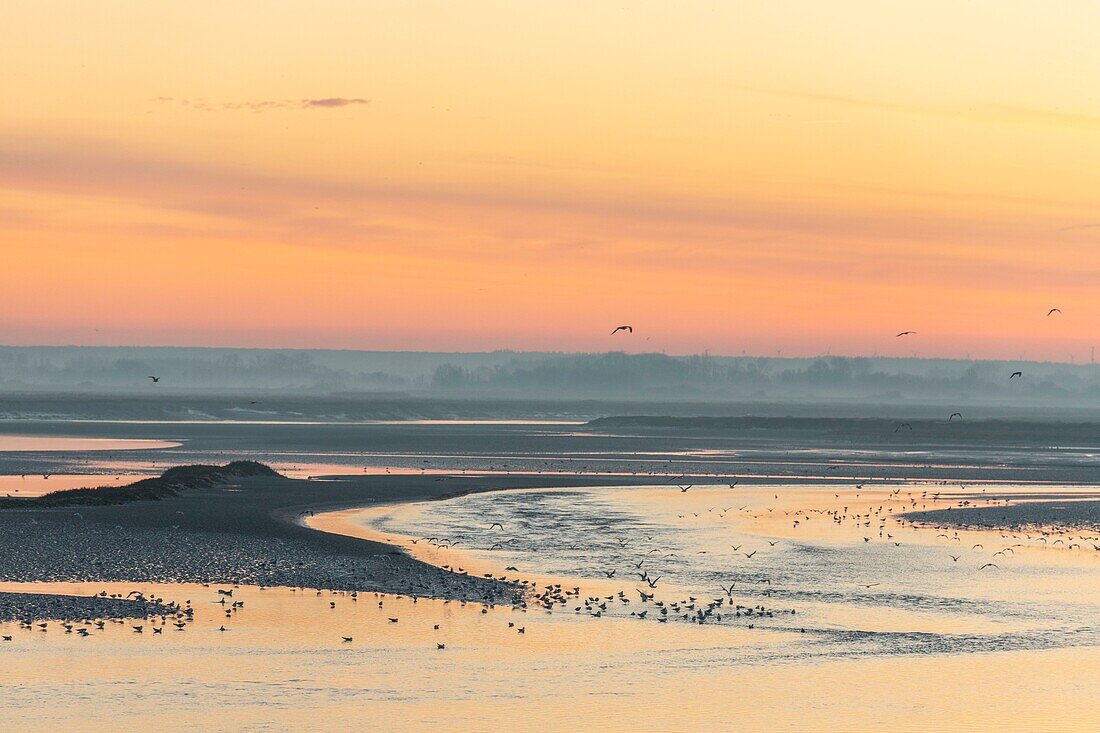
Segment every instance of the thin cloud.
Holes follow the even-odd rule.
[[[331,98],[307,99],[302,101],[302,107],[319,107],[326,108],[343,107],[353,105],[365,105],[369,104],[370,100],[361,98],[351,98],[333,97]]]
[[[260,112],[280,110],[310,109],[314,108],[329,109],[370,104],[371,100],[359,97],[350,98],[344,97],[309,98],[293,100],[251,100],[232,102],[213,102],[202,100],[181,99],[167,96],[158,96],[150,100],[157,103],[170,103],[205,112],[228,111],[243,111]]]

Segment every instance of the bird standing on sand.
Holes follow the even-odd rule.
[[[620,331],[626,331],[633,334],[633,327],[630,325],[620,325],[614,329],[611,333],[612,336]]]

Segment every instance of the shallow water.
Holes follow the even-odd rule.
[[[1098,539],[1006,537],[994,532],[948,532],[914,527],[893,517],[908,508],[952,505],[947,499],[933,499],[924,486],[885,491],[837,491],[833,487],[691,488],[686,492],[668,485],[652,488],[533,490],[477,494],[452,500],[360,511],[345,518],[392,540],[406,535],[405,547],[431,561],[485,573],[515,567],[512,577],[561,578],[599,594],[625,594],[600,615],[622,615],[650,608],[649,621],[658,615],[652,603],[641,604],[640,591],[668,604],[679,601],[680,612],[665,615],[667,619],[699,621],[695,613],[702,604],[724,598],[725,605],[705,620],[708,625],[753,625],[758,630],[798,634],[774,650],[775,659],[827,656],[947,653],[1100,645],[1100,553],[1093,549]],[[775,615],[724,613],[729,604],[765,608]],[[1031,492],[1031,487],[998,487],[998,493]],[[595,612],[573,602],[568,607],[574,614]],[[975,490],[971,503],[992,503]],[[689,595],[700,600],[687,612]],[[1051,540],[1075,547],[1051,547]]]
[[[233,598],[246,604],[228,617],[214,586],[0,584],[0,589],[82,593],[140,591],[195,605],[197,619],[184,631],[134,634],[130,621],[80,639],[52,623],[45,633],[0,624],[14,641],[0,644],[0,683],[5,724],[17,729],[181,727],[202,714],[210,729],[341,730],[367,724],[391,730],[419,730],[436,725],[459,731],[533,725],[542,730],[678,730],[691,728],[777,730],[936,730],[949,720],[951,730],[1094,731],[1100,727],[1095,691],[1100,675],[1096,621],[1100,607],[1100,552],[1043,546],[1037,540],[976,532],[941,538],[938,530],[904,526],[891,516],[903,506],[944,503],[921,495],[927,487],[843,493],[826,487],[690,488],[663,487],[494,492],[449,500],[321,515],[311,521],[332,530],[391,539],[434,563],[582,587],[582,596],[599,595],[610,609],[595,619],[579,601],[549,612],[428,600],[283,589],[235,588]],[[710,619],[703,625],[678,618],[658,624],[655,600],[724,598],[731,581],[733,602],[776,610],[774,616]],[[1020,545],[994,568],[978,570],[1001,546]],[[630,574],[637,561],[657,581],[654,589]],[[424,536],[458,538],[457,547],[436,547]],[[839,522],[823,511],[850,506]],[[643,605],[638,586],[657,596]],[[852,514],[871,514],[871,530]]]
[[[124,486],[137,480],[158,474],[150,472],[144,474],[127,471],[119,474],[61,474],[0,475],[0,495],[5,496],[25,498],[36,497],[60,490],[94,487]]]
[[[181,446],[180,442],[150,439],[129,439],[22,435],[0,434],[0,452],[75,452],[104,451],[143,450],[161,450]]]

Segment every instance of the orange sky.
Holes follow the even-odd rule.
[[[1086,360],[1100,321],[1100,43],[1100,6],[1092,2],[630,2],[421,2],[195,2],[15,3],[0,30],[0,343],[162,344],[476,350],[497,348],[783,354],[837,353]],[[636,326],[633,336],[607,336],[621,322]]]

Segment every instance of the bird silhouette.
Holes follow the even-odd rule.
[[[1009,378],[1010,380],[1016,377],[1022,377],[1022,371],[1016,371],[1011,374]]]
[[[614,329],[611,333],[611,336],[620,331],[626,331],[632,333],[634,328],[630,325],[620,325]]]
[[[914,331],[909,331],[907,330],[896,334],[896,337],[900,337],[910,335],[914,335],[917,333]]]
[[[1061,310],[1058,308],[1052,308],[1048,311],[1047,315],[1048,317],[1055,313],[1057,313],[1061,314]]]
[[[159,383],[161,377],[150,375],[146,378],[151,379],[153,383]]]
[[[956,417],[961,418],[962,420],[963,416],[960,412],[954,412],[956,413],[952,413],[949,417],[949,422],[955,418]]]

